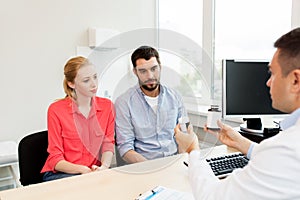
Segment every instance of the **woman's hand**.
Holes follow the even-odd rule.
[[[81,165],[83,166],[80,166],[80,170],[79,170],[81,174],[84,174],[92,172],[92,169],[88,168],[90,167],[85,166]]]
[[[99,171],[104,170],[110,168],[107,166],[102,164],[101,166],[93,165],[92,167],[92,171]]]

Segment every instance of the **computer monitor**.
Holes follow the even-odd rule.
[[[272,107],[272,101],[269,92],[269,88],[265,85],[270,76],[268,72],[268,66],[269,62],[265,61],[256,61],[234,60],[223,60],[222,64],[223,66],[223,73],[222,106],[222,110],[223,118],[238,117],[244,118],[247,122],[245,129],[246,131],[263,132],[263,127],[260,118],[264,116],[269,116],[274,117],[279,116],[283,117],[283,113],[273,108]]]

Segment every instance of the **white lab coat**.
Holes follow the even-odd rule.
[[[230,176],[222,180],[215,177],[205,159],[199,160],[200,156],[200,151],[192,151],[190,154],[190,158],[189,177],[195,199],[203,200],[205,199],[242,200],[276,199],[280,200],[287,199],[300,199],[300,119],[299,117],[297,123],[293,126],[281,132],[273,137],[263,141],[259,144],[255,145],[252,152],[251,158],[247,166],[242,169],[235,170]]]

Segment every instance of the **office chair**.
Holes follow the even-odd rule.
[[[23,186],[29,185],[30,184],[34,184],[42,182],[42,177],[44,176],[40,172],[48,156],[47,148],[48,146],[48,131],[46,130],[30,134],[21,139],[18,148],[19,161],[20,181]]]

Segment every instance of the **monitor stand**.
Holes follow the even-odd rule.
[[[263,135],[264,132],[261,120],[260,118],[243,118],[244,122],[245,120],[246,122],[245,124],[241,124],[240,126],[240,130],[244,132],[251,133],[249,134],[254,134]]]
[[[280,128],[278,124],[270,125],[266,120],[265,118],[263,121],[265,126],[267,126],[268,127],[264,127],[260,118],[244,118],[243,120],[247,122],[245,123],[240,125],[240,129],[239,131],[242,135],[251,140],[258,143],[265,139],[273,136],[280,132]]]

